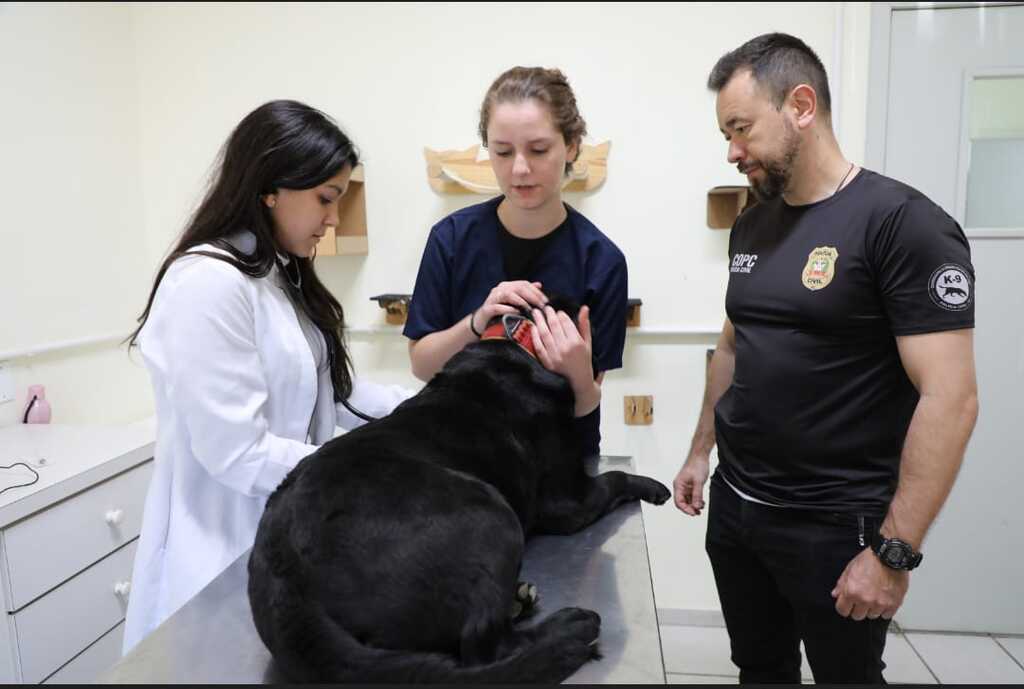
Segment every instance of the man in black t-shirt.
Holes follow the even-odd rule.
[[[745,173],[760,202],[737,218],[730,237],[727,318],[713,357],[701,415],[688,457],[675,480],[675,504],[687,515],[701,514],[711,448],[717,443],[719,464],[711,483],[707,546],[741,682],[800,682],[799,641],[803,641],[816,682],[882,683],[884,635],[909,586],[909,570],[921,563],[920,544],[952,486],[978,411],[973,357],[974,275],[968,242],[957,223],[917,190],[846,161],[832,132],[827,77],[819,59],[801,40],[784,34],[766,34],[721,57],[710,75],[708,87],[717,92],[718,123],[729,144],[728,160]]]

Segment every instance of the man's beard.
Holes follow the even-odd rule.
[[[750,180],[752,190],[759,201],[763,202],[776,199],[788,190],[791,178],[794,162],[798,154],[800,146],[800,138],[787,122],[786,128],[787,132],[783,142],[784,150],[781,160],[767,161],[769,160],[757,161],[764,172],[764,177],[761,181]]]

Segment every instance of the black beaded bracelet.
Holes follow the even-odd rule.
[[[482,333],[476,331],[474,324],[474,320],[476,309],[470,314],[469,326],[472,333],[478,338],[482,338]]]

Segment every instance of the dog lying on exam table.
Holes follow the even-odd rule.
[[[579,531],[623,503],[639,499],[660,505],[670,497],[669,489],[653,479],[616,472],[586,476],[573,421],[574,399],[568,380],[545,369],[531,354],[530,320],[509,315],[493,321],[482,340],[457,353],[423,389],[388,416],[336,438],[298,464],[267,502],[249,562],[249,598],[256,627],[282,673],[295,682],[560,682],[595,656],[601,620],[596,612],[577,608],[559,609],[531,629],[516,629],[510,610],[533,602],[536,590],[517,581],[527,537],[536,534],[569,534]],[[575,318],[577,309],[556,304]]]

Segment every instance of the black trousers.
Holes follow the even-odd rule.
[[[855,621],[838,615],[831,593],[846,566],[870,541],[881,520],[875,517],[819,512],[767,506],[744,500],[717,476],[711,482],[708,524],[706,543],[730,639],[732,660],[740,669],[740,683],[800,683],[800,643],[802,639],[816,683],[857,683],[884,684],[882,656],[889,619]]]

